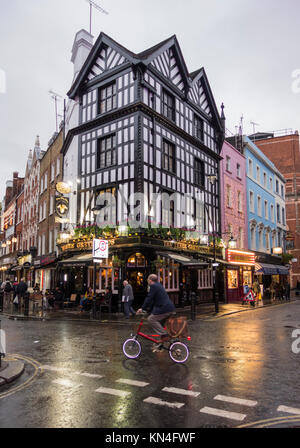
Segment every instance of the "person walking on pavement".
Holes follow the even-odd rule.
[[[23,305],[25,293],[27,292],[28,287],[24,280],[24,278],[21,278],[21,280],[19,284],[17,285],[16,289],[16,293],[18,297],[19,301],[19,306],[21,310],[22,305]]]
[[[1,288],[4,292],[4,304],[7,306],[11,301],[11,296],[13,291],[13,287],[11,283],[9,278],[6,278],[6,281],[3,282],[1,286]]]
[[[135,316],[135,312],[132,306],[134,299],[133,291],[132,287],[126,279],[123,283],[124,287],[122,295],[122,301],[124,304],[124,314],[126,319],[129,319],[130,315]]]
[[[172,315],[176,315],[175,307],[173,303],[170,299],[164,287],[158,281],[157,275],[153,274],[148,277],[148,282],[150,289],[142,307],[137,311],[137,315],[148,309],[152,311],[148,318],[148,322],[153,331],[161,337],[161,343],[166,342],[169,338],[167,331],[163,327],[161,323],[166,320]]]

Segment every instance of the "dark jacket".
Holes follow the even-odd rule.
[[[169,297],[163,286],[158,282],[150,285],[150,290],[148,294],[142,307],[143,311],[144,310],[150,309],[152,314],[157,315],[163,314],[175,311],[175,307],[169,298]]]
[[[21,281],[16,287],[16,293],[21,295],[22,296],[24,295],[28,288],[27,289],[27,285],[26,283]]]

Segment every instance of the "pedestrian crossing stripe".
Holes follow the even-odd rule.
[[[139,387],[145,387],[149,385],[149,383],[138,381],[126,379],[120,379],[116,380],[117,383],[129,385]]]
[[[207,407],[205,407],[201,409],[200,410],[201,413],[209,414],[214,416],[221,417],[225,418],[239,421],[243,421],[246,417],[248,415],[232,412],[227,411],[220,409],[213,408]]]
[[[172,402],[167,402],[155,397],[149,397],[143,400],[145,403],[156,404],[154,405],[165,406],[171,408],[175,408],[179,409],[185,405],[184,403]]]
[[[112,395],[123,397],[125,397],[131,395],[131,392],[120,390],[109,388],[104,387],[100,387],[94,392],[100,393]]]
[[[232,397],[221,395],[216,395],[218,396],[214,397],[214,400],[224,401],[225,402],[242,405],[246,406],[253,407],[257,405],[257,403],[256,401],[248,400]]]
[[[189,396],[194,397],[198,397],[200,394],[200,392],[198,392],[182,389],[170,387],[166,387],[162,389],[162,391],[176,394]]]

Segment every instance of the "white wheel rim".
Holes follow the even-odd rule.
[[[187,346],[183,343],[179,342],[176,342],[172,344],[169,349],[169,354],[172,360],[176,363],[183,363],[188,359],[189,355],[189,350]],[[180,360],[175,359],[172,354],[172,350],[176,345],[179,346],[184,347],[184,349],[186,353],[186,355],[184,359],[179,361]]]
[[[123,352],[127,358],[128,357],[130,359],[135,359],[140,355],[141,351],[141,346],[139,342],[135,339],[129,339],[125,341],[123,345]],[[131,343],[129,342],[133,342],[135,346],[136,346],[138,347],[138,351],[136,355],[132,356],[133,355],[128,355],[127,350],[126,352],[126,347],[127,343]]]

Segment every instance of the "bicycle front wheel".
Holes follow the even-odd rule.
[[[132,338],[127,340],[126,340],[123,345],[123,352],[126,357],[130,359],[134,359],[138,358],[141,352],[141,346],[139,342],[136,339]]]
[[[185,363],[189,356],[189,350],[187,346],[184,343],[180,342],[175,342],[170,346],[169,351],[169,355],[172,360],[176,363]]]

